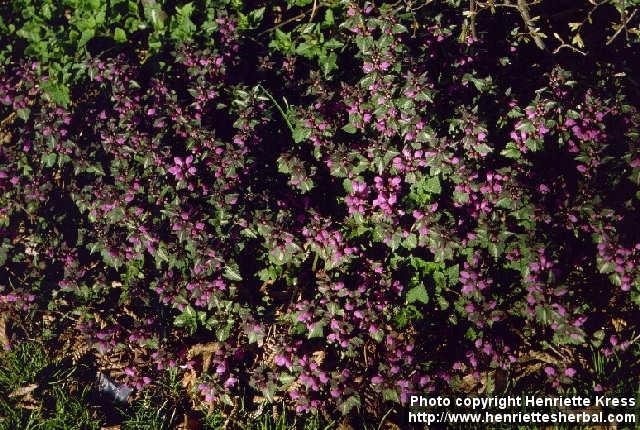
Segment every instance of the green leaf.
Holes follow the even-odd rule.
[[[469,194],[457,191],[454,191],[453,193],[454,201],[461,203],[465,203],[469,202],[470,199]]]
[[[436,297],[438,304],[441,310],[446,310],[449,308],[449,304],[445,298],[441,295],[439,293]]]
[[[119,43],[123,43],[127,41],[127,36],[125,30],[119,27],[117,27],[114,31],[114,40]]]
[[[392,31],[394,33],[405,33],[408,31],[406,27],[404,25],[400,24],[395,24],[394,26],[393,24]]]
[[[493,152],[493,148],[492,148],[486,144],[482,143],[476,147],[476,151],[483,154],[488,154],[492,152]]]
[[[275,38],[269,43],[269,47],[281,52],[286,55],[290,55],[294,53],[295,50],[291,35],[290,33],[285,33],[279,29],[275,29]]]
[[[427,305],[429,297],[425,287],[422,283],[410,289],[407,293],[407,303],[410,304],[416,302],[421,302]]]
[[[162,10],[161,6],[154,0],[149,0],[144,2],[144,14],[148,21],[150,21],[153,27],[156,31],[164,29],[165,21],[167,17],[166,13]]]
[[[181,7],[176,6],[176,15],[172,18],[171,25],[171,36],[174,40],[183,41],[191,40],[193,33],[197,30],[196,26],[190,18],[194,11],[193,3],[189,2]]]
[[[303,194],[309,192],[313,189],[314,185],[313,181],[310,178],[306,178],[299,184],[299,188]]]
[[[360,399],[358,395],[353,395],[350,397],[339,406],[340,411],[343,415],[347,415],[354,407],[358,408],[361,404]]]
[[[328,27],[333,26],[335,22],[334,15],[332,9],[327,9],[325,12],[323,24]]]
[[[496,243],[490,242],[487,244],[487,248],[488,250],[490,255],[495,259],[497,259],[499,254],[498,246]]]
[[[31,112],[29,108],[20,108],[22,109],[17,109],[16,113],[18,117],[24,121],[26,121],[28,120],[30,116],[30,112]]]
[[[63,106],[67,106],[70,102],[69,88],[65,85],[61,83],[54,82],[49,80],[41,83],[41,88],[45,91],[52,101],[59,105]]]
[[[261,22],[263,18],[265,10],[265,7],[261,7],[250,12],[248,16],[248,17],[250,28],[256,28]]]
[[[435,285],[436,285],[436,289],[441,291],[442,289],[446,288],[446,277],[444,273],[440,271],[437,271],[433,273],[433,277]]]
[[[9,245],[5,243],[0,247],[0,265],[4,265],[7,259],[7,255],[10,248],[10,245]]]
[[[293,383],[293,382],[298,379],[294,376],[287,373],[282,373],[279,377],[279,381],[286,387],[287,387]]]
[[[83,31],[82,32],[80,40],[78,41],[78,45],[81,47],[85,46],[89,40],[93,38],[95,34],[95,30],[92,28],[90,28]]]
[[[174,324],[178,327],[182,327],[186,328],[194,333],[197,328],[197,313],[191,306],[187,305],[182,312],[182,313],[177,316],[174,320]]]
[[[542,145],[540,140],[531,138],[527,138],[525,142],[526,147],[532,151],[533,152],[535,152],[542,148]]]
[[[403,246],[407,249],[412,249],[416,248],[417,244],[417,237],[414,233],[410,233],[405,239],[403,243]]]
[[[355,126],[353,124],[349,123],[342,127],[342,130],[350,134],[353,134],[357,132],[357,130]]]
[[[615,263],[613,262],[606,262],[599,267],[599,272],[603,274],[612,273],[615,269]]]
[[[292,132],[292,137],[295,143],[299,143],[305,140],[310,137],[312,131],[310,129],[303,127],[299,126],[295,128],[294,128]]]
[[[307,337],[310,339],[315,338],[323,337],[324,333],[324,324],[319,323],[315,323],[313,329],[309,332]]]
[[[536,306],[535,310],[538,320],[543,323],[541,324],[547,325],[549,322],[549,318],[551,313],[547,307],[545,306]]]
[[[348,178],[344,178],[343,181],[343,187],[347,193],[351,194],[353,192],[352,181],[352,180]]]
[[[521,151],[520,151],[514,143],[510,142],[511,143],[508,143],[505,149],[499,153],[505,157],[515,159],[520,159],[522,155]]]
[[[227,265],[225,268],[223,275],[226,278],[233,281],[242,281],[243,279],[239,272],[238,266],[234,264],[232,265]]]
[[[314,1],[312,0],[287,0],[287,4],[290,9],[293,6],[298,6],[300,7],[308,5],[312,3]]]
[[[53,152],[55,153],[50,153],[42,156],[42,161],[45,165],[45,166],[50,168],[51,167],[55,165],[57,158],[57,153]]]
[[[217,330],[216,331],[216,336],[219,342],[224,342],[230,337],[231,331],[231,326],[228,324],[221,327]]]
[[[514,206],[514,202],[511,198],[507,197],[503,197],[496,202],[496,207],[498,207],[508,209],[514,209],[515,205]]]
[[[459,267],[456,263],[456,265],[449,267],[446,271],[447,275],[448,283],[450,287],[455,286],[459,281]]]
[[[384,389],[382,393],[384,401],[392,401],[396,403],[400,403],[400,399],[397,390],[393,389]]]
[[[441,192],[441,186],[440,182],[439,177],[435,176],[430,178],[426,181],[425,188],[428,192],[435,194],[440,194]]]

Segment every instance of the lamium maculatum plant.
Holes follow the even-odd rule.
[[[574,43],[540,50],[538,34],[522,35],[522,19],[500,10],[518,32],[484,9],[472,23],[456,1],[427,4],[343,1],[314,2],[306,23],[277,20],[268,4],[250,10],[240,2],[212,1],[177,6],[173,16],[166,2],[145,2],[143,15],[152,25],[125,42],[126,30],[116,27],[117,43],[104,50],[90,45],[106,27],[100,22],[84,49],[74,54],[79,75],[56,80],[55,67],[41,54],[3,51],[0,89],[0,309],[11,321],[35,321],[55,336],[51,348],[83,348],[120,383],[144,392],[170,371],[183,378],[185,393],[198,405],[235,410],[241,399],[253,407],[283,403],[297,413],[382,417],[391,407],[398,411],[418,392],[457,395],[500,393],[507,377],[510,393],[569,393],[571,389],[620,394],[638,380],[638,307],[640,303],[640,121],[635,40],[614,36],[615,57]],[[309,2],[288,1],[285,10],[306,12]],[[69,88],[68,101],[54,92],[62,83]],[[146,43],[150,51],[125,48]],[[152,21],[153,7],[163,20]]]

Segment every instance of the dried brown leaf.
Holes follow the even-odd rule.
[[[472,374],[468,374],[462,378],[461,382],[458,388],[461,392],[468,394],[472,393],[476,393],[480,385],[480,381]]]
[[[3,349],[9,349],[10,347],[10,342],[7,333],[8,329],[8,317],[4,314],[0,316],[0,343]]]
[[[530,351],[525,354],[518,359],[518,363],[524,363],[532,361],[538,361],[543,362],[549,364],[557,365],[559,363],[559,359],[545,352],[535,351]]]
[[[312,357],[315,362],[318,366],[320,366],[324,363],[326,355],[325,351],[319,350],[312,353]]]
[[[23,397],[29,394],[35,390],[37,387],[38,389],[38,384],[30,384],[30,385],[23,387],[21,387],[15,390],[9,394],[9,397],[13,398],[14,397]]]
[[[401,428],[398,424],[391,422],[385,422],[384,427],[382,427],[386,430],[401,430]]]
[[[189,360],[194,358],[198,356],[202,356],[202,369],[203,373],[206,373],[209,367],[211,360],[212,355],[221,349],[221,344],[217,342],[211,342],[204,344],[197,344],[188,349],[187,356]]]
[[[336,429],[337,430],[355,430],[345,418],[338,426]]]
[[[198,418],[192,415],[185,414],[183,416],[183,421],[177,426],[177,430],[198,430],[202,428],[202,424]]]
[[[193,386],[195,382],[196,378],[196,376],[195,371],[191,370],[192,371],[187,372],[183,375],[182,382],[182,386],[185,388],[189,388]]]
[[[611,322],[616,332],[619,333],[627,326],[627,322],[623,319],[619,318],[612,318]]]

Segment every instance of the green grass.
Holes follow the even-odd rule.
[[[17,343],[14,349],[0,354],[0,416],[0,430],[62,429],[66,430],[83,429],[100,429],[101,421],[96,416],[96,410],[88,407],[89,386],[77,391],[72,385],[73,381],[71,375],[74,369],[56,368],[54,363],[50,361],[41,344],[34,342]],[[26,388],[34,388],[27,393]]]
[[[160,430],[173,428],[180,423],[181,416],[177,412],[176,408],[172,408],[167,400],[158,406],[151,396],[147,395],[141,399],[134,402],[128,416],[126,416],[121,425],[121,430]]]

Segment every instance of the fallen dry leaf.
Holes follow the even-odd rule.
[[[481,384],[473,374],[468,374],[463,377],[459,386],[458,389],[462,392],[467,394],[476,392],[478,387]]]
[[[10,342],[7,333],[8,320],[7,316],[3,314],[3,315],[0,316],[0,343],[5,350],[6,350],[10,348]]]
[[[191,370],[192,371],[186,372],[184,374],[182,380],[182,386],[185,388],[190,388],[195,383],[196,377],[195,371]]]
[[[612,318],[611,322],[616,332],[619,333],[627,326],[627,322],[623,319],[619,318]]]
[[[354,430],[354,428],[350,425],[346,419],[345,419],[338,425],[337,430]]]
[[[200,420],[196,417],[192,415],[184,414],[182,423],[177,426],[177,430],[198,430],[202,428]]]
[[[190,360],[198,356],[202,356],[202,369],[203,373],[206,373],[209,367],[211,360],[212,355],[216,352],[220,350],[221,346],[219,342],[211,342],[204,344],[195,344],[189,349],[187,353],[187,358]]]
[[[312,353],[312,356],[315,362],[318,366],[322,366],[325,360],[326,354],[324,351],[320,350],[319,350]]]
[[[23,397],[27,395],[33,391],[38,387],[38,384],[30,384],[30,385],[23,387],[19,388],[15,390],[9,394],[9,397],[13,398],[14,397]]]
[[[559,359],[545,352],[534,351],[530,351],[518,359],[518,363],[523,363],[536,360],[549,364],[557,365],[559,363]]]

